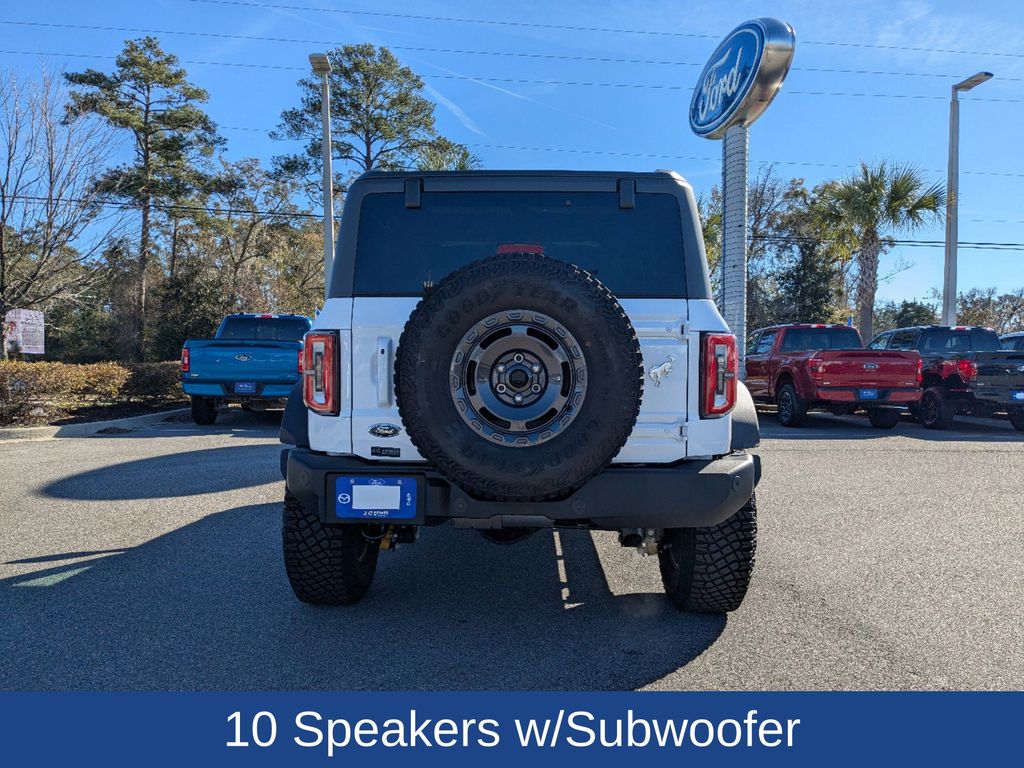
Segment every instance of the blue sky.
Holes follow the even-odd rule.
[[[996,78],[961,98],[960,241],[1024,242],[1024,150],[1019,139],[1024,111],[1024,4],[1013,0],[986,2],[863,1],[703,2],[488,2],[291,0],[242,2],[187,0],[76,2],[7,0],[0,13],[0,63],[30,75],[44,62],[49,69],[109,68],[124,39],[150,31],[184,61],[193,81],[211,92],[209,110],[227,138],[229,156],[269,159],[284,148],[267,137],[282,109],[297,103],[296,82],[311,50],[363,41],[391,47],[399,58],[424,77],[443,134],[472,146],[487,168],[676,169],[702,193],[720,181],[720,143],[694,137],[686,121],[691,87],[718,39],[746,18],[771,15],[793,23],[798,39],[793,68],[779,97],[751,130],[751,167],[774,162],[780,176],[803,176],[809,185],[848,172],[860,161],[896,160],[913,164],[934,181],[945,181],[949,85],[981,69],[994,71]],[[885,258],[883,276],[904,262],[912,265],[881,285],[880,299],[920,298],[942,284],[942,248],[901,247]],[[960,250],[960,289],[992,286],[1005,291],[1024,286],[1024,251]],[[941,224],[914,232],[914,239],[943,240]]]

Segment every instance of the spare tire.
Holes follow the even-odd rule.
[[[447,276],[416,306],[401,336],[395,362],[396,399],[406,432],[422,456],[459,486],[478,497],[501,500],[539,500],[566,495],[604,468],[627,442],[639,412],[643,382],[642,358],[636,333],[620,304],[594,276],[571,264],[533,253],[514,253],[479,260]]]

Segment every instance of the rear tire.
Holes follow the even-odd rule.
[[[296,498],[286,492],[283,508],[282,538],[285,567],[290,584],[297,598],[305,603],[334,606],[355,604],[364,596],[371,586],[378,562],[379,545],[364,536],[363,527],[358,525],[323,525],[316,510],[307,508]]]
[[[940,387],[930,387],[924,391],[921,400],[919,418],[922,425],[929,429],[943,430],[947,429],[952,425],[955,414],[954,406],[944,395]]]
[[[218,412],[216,401],[212,398],[197,396],[193,395],[191,398],[191,413],[194,423],[205,426],[213,424],[216,420]]]
[[[754,496],[733,516],[719,525],[709,527],[666,529],[660,543],[659,560],[664,588],[667,595],[677,607],[685,611],[708,613],[724,613],[736,610],[745,597],[754,567],[757,529],[756,518],[756,501]]]
[[[868,408],[868,417],[872,426],[878,429],[893,429],[900,423],[900,411],[894,408],[882,408]]]
[[[802,426],[806,419],[807,411],[807,404],[800,399],[793,384],[786,383],[779,391],[777,396],[778,416],[779,421],[782,426],[794,428]]]
[[[1009,420],[1016,431],[1024,432],[1024,408],[1018,408],[1009,410]]]

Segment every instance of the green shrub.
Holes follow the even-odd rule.
[[[120,393],[126,401],[156,402],[182,399],[184,395],[181,385],[180,364],[176,361],[134,364],[129,367],[130,374]]]
[[[77,408],[100,405],[114,405],[129,402],[155,403],[179,400],[184,397],[180,384],[179,365],[176,361],[140,364],[128,366],[113,362],[84,364],[43,362],[0,361],[0,425],[19,423],[45,423]]]

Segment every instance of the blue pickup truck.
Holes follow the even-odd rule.
[[[303,335],[310,329],[311,319],[298,315],[268,314],[233,314],[223,318],[214,339],[188,339],[182,349],[181,366],[183,390],[191,397],[192,417],[196,424],[207,425],[215,423],[219,407],[224,403],[237,402],[246,410],[262,410],[275,405],[283,405],[302,372]]]

